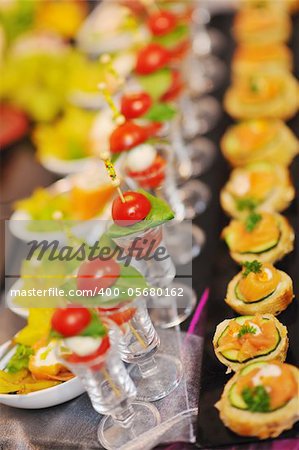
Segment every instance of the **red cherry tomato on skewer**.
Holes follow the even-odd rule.
[[[109,350],[110,346],[110,341],[108,336],[107,336],[103,338],[99,347],[96,351],[88,355],[84,356],[80,356],[75,353],[73,353],[65,358],[71,363],[84,363],[89,362],[98,357],[103,355]],[[99,370],[102,368],[103,364],[98,364],[92,368],[95,370]]]
[[[136,178],[139,185],[145,189],[153,189],[159,187],[164,182],[165,178],[165,170],[166,163],[165,159],[158,154],[152,165],[146,169],[138,172],[134,171],[128,171],[128,175],[132,178]]]
[[[66,337],[74,336],[78,334],[90,323],[91,319],[91,314],[89,310],[85,308],[79,307],[70,307],[68,308],[62,308],[56,309],[52,317],[51,324],[52,322],[52,328],[57,332]]]
[[[190,47],[190,41],[187,39],[177,45],[171,49],[167,50],[169,51],[170,59],[172,61],[179,61],[183,58],[184,58],[187,52]]]
[[[134,119],[142,116],[149,110],[152,105],[152,99],[150,95],[145,92],[140,92],[138,93],[126,94],[122,97],[121,102],[121,112],[125,117],[127,119]]]
[[[177,98],[183,88],[183,83],[180,72],[173,70],[172,73],[172,82],[167,92],[162,95],[161,100],[166,101],[166,102],[171,101]]]
[[[119,126],[114,130],[110,136],[110,151],[113,153],[118,153],[129,150],[134,147],[144,142],[148,139],[148,133],[147,129],[138,125],[130,121],[128,121],[123,124]]]
[[[77,277],[77,286],[79,290],[95,290],[106,289],[111,286],[115,284],[117,280],[120,275],[120,266],[114,259],[106,260],[95,259],[95,260],[85,262],[80,266]]]
[[[129,308],[122,311],[121,312],[122,305],[117,306],[119,307],[109,308],[97,308],[100,316],[104,319],[105,317],[111,320],[117,324],[119,326],[124,325],[122,324],[126,323],[132,319],[136,311],[136,308]]]
[[[148,138],[153,136],[157,135],[162,128],[163,127],[163,123],[159,122],[152,122],[145,126],[146,132],[147,130]]]
[[[115,223],[120,226],[130,226],[134,224],[143,220],[147,216],[151,209],[151,204],[149,200],[143,194],[136,192],[128,192],[122,193],[126,202],[122,202],[121,198],[117,197],[113,202],[112,209],[112,217]]]
[[[165,11],[160,11],[151,15],[148,21],[148,26],[150,29],[153,35],[158,36],[162,36],[169,33],[174,30],[174,29],[177,25],[177,17],[172,12],[164,10]]]
[[[140,50],[139,54],[137,56],[137,61],[135,71],[136,69],[137,74],[141,75],[145,75],[150,74],[158,70],[163,68],[168,63],[169,59],[169,53],[167,49],[157,43],[151,43],[147,45],[147,46]]]

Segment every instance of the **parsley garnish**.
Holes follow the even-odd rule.
[[[255,260],[251,262],[247,261],[242,264],[244,269],[242,275],[244,278],[252,272],[255,273],[257,273],[261,272],[262,267],[262,263],[256,260]]]
[[[255,93],[259,92],[260,88],[260,87],[259,83],[257,79],[254,78],[250,80],[250,90]]]
[[[262,216],[260,214],[253,212],[252,212],[246,219],[245,225],[246,231],[251,232],[255,229],[256,225],[262,220]]]
[[[249,387],[245,388],[242,392],[242,397],[247,406],[249,411],[256,412],[268,412],[270,409],[270,398],[268,393],[264,387],[260,385],[261,386]]]
[[[256,332],[256,331],[255,327],[245,324],[244,324],[239,331],[238,336],[238,338],[240,338],[246,334],[255,334]]]
[[[247,198],[243,198],[245,199],[236,199],[235,201],[237,210],[240,211],[244,211],[246,210],[253,211],[257,205],[257,203],[255,199]]]

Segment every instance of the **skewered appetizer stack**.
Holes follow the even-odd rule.
[[[213,343],[216,356],[221,363],[227,367],[227,372],[236,372],[224,388],[221,398],[215,405],[225,426],[241,436],[256,436],[261,439],[276,437],[289,428],[299,419],[299,369],[285,363],[289,344],[287,328],[275,317],[287,308],[293,300],[293,286],[290,276],[273,265],[293,250],[294,232],[287,219],[280,213],[287,208],[296,194],[287,168],[299,151],[298,139],[282,121],[291,118],[299,111],[299,91],[298,82],[290,72],[293,65],[291,52],[285,44],[291,34],[291,24],[288,9],[282,6],[285,2],[256,2],[252,1],[243,3],[235,18],[233,33],[238,44],[232,63],[232,85],[226,93],[224,103],[226,111],[235,119],[242,120],[227,130],[221,141],[222,152],[233,168],[229,180],[221,191],[220,200],[223,209],[232,219],[222,232],[231,256],[243,268],[228,284],[225,301],[239,317],[223,320],[216,328]]]

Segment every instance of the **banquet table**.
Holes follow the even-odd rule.
[[[232,121],[224,112],[217,127],[206,136],[214,141],[218,149],[217,159],[211,169],[201,177],[202,181],[208,184],[212,192],[212,200],[206,211],[195,219],[195,223],[204,229],[207,236],[207,243],[201,254],[193,263],[193,287],[196,291],[199,305],[193,315],[181,327],[182,332],[181,337],[186,347],[185,351],[188,389],[192,404],[197,402],[201,370],[205,370],[201,365],[201,357],[206,318],[206,305],[213,303],[213,296],[222,295],[227,278],[222,271],[222,256],[225,251],[223,245],[219,243],[219,233],[227,221],[220,209],[219,200],[219,192],[228,177],[229,169],[219,151],[219,141],[224,131]],[[47,449],[56,450],[100,448],[96,438],[97,413],[91,407],[87,395],[83,395],[65,404],[42,410],[22,410],[0,405],[0,450]],[[2,152],[1,209],[1,248],[4,248],[4,220],[9,218],[14,201],[31,193],[36,186],[46,186],[58,179],[39,165],[34,158],[34,150],[31,143],[26,139],[14,146]],[[229,62],[234,48],[230,33],[232,14],[217,14],[212,18],[211,25],[224,33],[227,38],[227,48],[222,56],[228,68],[225,82],[215,94],[220,101],[229,82]],[[0,306],[0,343],[4,342],[21,328],[25,322],[5,307],[4,295],[2,295]],[[299,441],[294,440],[279,440],[230,448],[244,450],[299,450]],[[295,55],[296,64],[295,71],[298,78],[299,72],[299,16],[294,17],[294,32],[291,44]],[[181,443],[178,435],[174,433],[175,438],[169,443],[159,447],[174,450],[187,450],[196,448],[195,443]],[[298,157],[291,169],[298,189],[299,177],[299,162]],[[299,115],[289,123],[298,136],[299,130]],[[17,256],[18,241],[10,242],[9,252]],[[299,201],[297,197],[297,205],[293,205],[295,216],[299,216]],[[0,262],[1,275],[5,272],[3,258]],[[163,413],[167,405],[161,406]]]

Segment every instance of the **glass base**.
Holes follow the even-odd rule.
[[[205,235],[201,228],[195,225],[191,225],[185,222],[171,224],[171,222],[165,225],[164,232],[164,237],[167,248],[173,260],[176,265],[184,265],[189,263],[200,254],[205,242]]]
[[[169,395],[179,384],[182,378],[183,370],[181,362],[175,357],[165,354],[158,354],[155,356],[156,368],[155,373],[149,376],[143,378],[137,364],[132,365],[128,367],[128,371],[137,389],[137,399],[143,401],[156,401]]]
[[[192,111],[193,118],[191,121],[187,114],[184,114],[183,119],[182,128],[182,132],[184,139],[189,140],[193,140],[197,136],[205,134],[212,130],[218,123],[221,116],[221,107],[219,102],[215,98],[210,96],[206,96],[199,99],[195,102],[193,102]]]
[[[172,288],[176,294],[166,297],[161,297],[151,298],[148,302],[148,308],[152,321],[156,327],[159,327],[165,329],[173,327],[182,323],[190,316],[196,304],[197,299],[195,291],[184,283],[174,282],[168,287],[170,294]]]
[[[107,416],[102,419],[98,428],[98,440],[103,447],[108,450],[119,450],[123,445],[127,444],[132,440],[138,437],[156,426],[160,423],[160,415],[156,407],[147,403],[135,402],[131,404],[135,413],[130,427],[126,428],[122,426],[110,416]]]
[[[195,57],[202,57],[206,56],[210,54],[222,54],[227,46],[227,40],[224,34],[218,30],[214,28],[205,29],[205,27],[197,31],[194,37],[192,46]]]
[[[212,165],[215,159],[216,155],[216,148],[212,141],[205,138],[195,138],[187,148],[190,157],[192,162],[192,175],[197,176],[201,175],[207,171]]]
[[[181,200],[184,204],[185,208],[185,219],[194,219],[198,215],[204,212],[211,198],[211,194],[209,188],[203,183],[198,180],[190,180],[178,189],[180,196]]]
[[[225,50],[226,49],[228,44],[226,36],[221,32],[218,30],[214,28],[208,28],[207,33],[210,39],[211,53],[218,54],[222,54]]]
[[[193,97],[198,97],[203,95],[214,91],[220,87],[224,81],[227,74],[227,69],[225,63],[217,57],[213,55],[209,55],[201,57],[193,58],[188,67],[187,82],[190,94]]]

